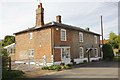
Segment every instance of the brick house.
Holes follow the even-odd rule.
[[[56,21],[53,21],[46,24],[44,24],[44,7],[43,9],[42,4],[41,2],[38,6],[38,7],[36,10],[36,23],[35,27],[30,28],[25,30],[14,33],[15,34],[16,44],[15,49],[16,47],[16,54],[15,52],[16,61],[20,61],[28,59],[28,58],[31,59],[31,62],[43,63],[44,62],[47,64],[58,64],[62,63],[69,64],[73,59],[76,63],[80,63],[86,60],[87,61],[97,60],[101,58],[100,51],[100,35],[96,33],[89,31],[89,29],[85,30],[78,27],[73,26],[69,25],[63,24],[61,20],[61,16],[60,15],[56,16]],[[89,59],[88,57],[89,55]],[[44,60],[46,61],[43,61]]]

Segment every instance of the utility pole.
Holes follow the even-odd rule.
[[[102,44],[104,44],[103,37],[103,26],[102,15],[101,16],[101,32],[102,40]]]

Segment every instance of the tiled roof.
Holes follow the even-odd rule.
[[[54,22],[50,22],[46,24],[41,27],[35,27],[29,28],[25,30],[14,33],[14,34],[18,34],[31,31],[37,30],[45,28],[47,28],[55,26],[66,28],[72,29],[75,30],[79,30],[80,31],[89,33],[99,35],[100,37],[100,34],[89,31],[86,30],[79,27],[68,25],[61,23],[56,22],[52,21]]]

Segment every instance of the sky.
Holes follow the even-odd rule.
[[[102,14],[103,18],[104,36],[105,39],[107,39],[109,34],[111,31],[117,34],[118,34],[118,1],[120,0],[43,0],[45,1],[41,0],[42,4],[43,2],[44,12],[44,22],[46,23],[57,20],[55,19],[57,15],[61,15],[62,17],[62,23],[79,27],[84,29],[88,27],[91,29],[89,30],[100,34],[100,17]],[[14,0],[0,0],[0,39],[2,39],[7,35],[13,35],[13,33],[35,26],[36,11],[35,13],[35,11],[39,2],[37,1],[39,0],[18,0],[20,1]]]

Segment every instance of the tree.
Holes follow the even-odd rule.
[[[120,51],[120,33],[117,38],[118,44],[118,48]]]
[[[114,59],[114,55],[112,47],[110,44],[104,44],[102,48],[103,54],[103,60],[107,60],[110,61]]]
[[[9,45],[13,43],[15,43],[15,38],[16,37],[12,36],[7,35],[7,37],[6,35],[3,41],[2,40],[2,45],[3,47]]]
[[[117,50],[119,46],[118,43],[118,37],[115,33],[111,32],[109,35],[109,41],[108,39],[109,44],[113,47],[111,48],[117,48]]]
[[[7,51],[6,50],[1,48],[0,53],[1,58],[2,56],[2,68],[3,70],[7,70],[8,68],[8,64],[9,60]]]

